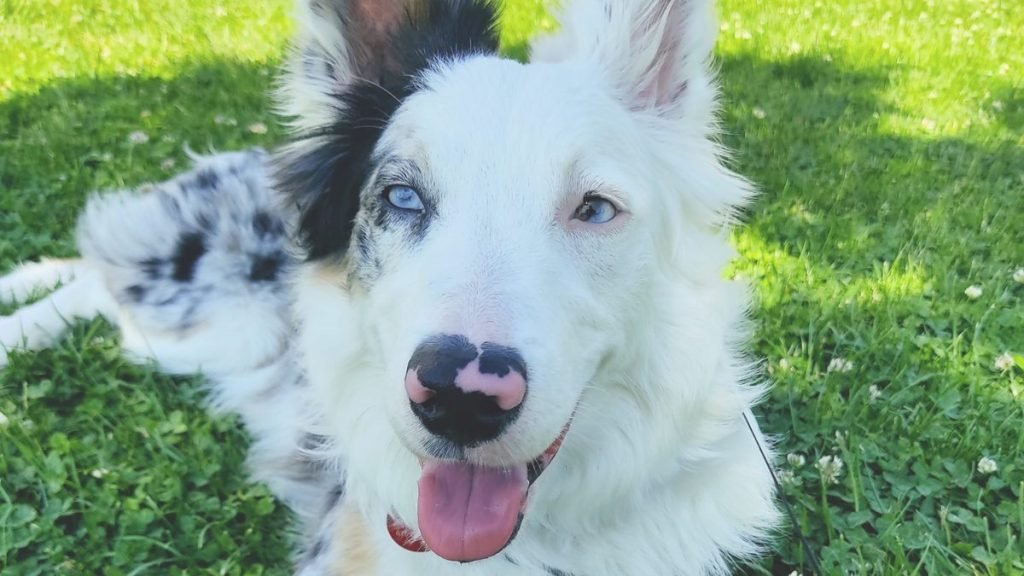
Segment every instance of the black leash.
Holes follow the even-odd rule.
[[[743,411],[743,418],[757,446],[763,460],[769,471],[778,493],[792,524],[794,533],[799,537],[806,552],[813,574],[819,576],[823,575],[816,555],[805,536],[798,523],[794,512],[790,504],[787,496],[777,478],[775,470],[768,458],[762,445],[749,419],[746,411]]]

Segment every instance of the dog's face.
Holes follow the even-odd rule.
[[[596,380],[603,360],[622,345],[623,325],[634,315],[646,282],[653,239],[647,234],[652,210],[642,168],[646,163],[635,154],[642,137],[614,115],[626,115],[593,85],[593,77],[569,75],[563,66],[528,66],[483,56],[426,73],[421,90],[409,97],[391,120],[378,145],[378,160],[364,193],[356,226],[351,266],[373,320],[369,327],[393,374],[408,377],[408,386],[393,389],[392,417],[405,433],[410,445],[424,456],[468,458],[492,466],[534,461],[562,432],[584,387]],[[450,384],[440,375],[426,374],[451,361],[467,381],[453,383],[469,392],[480,386],[501,405],[477,423],[473,414],[481,411],[453,405],[472,398],[452,397],[445,407],[444,389]],[[477,360],[474,353],[501,346],[511,356],[512,366],[506,378],[485,379],[487,355]],[[437,428],[426,413],[451,409],[453,423],[440,416]],[[485,371],[471,379],[468,372]]]
[[[310,260],[299,297],[309,375],[326,393],[325,417],[342,419],[336,441],[346,444],[376,433],[395,438],[399,454],[375,454],[377,460],[418,462],[416,524],[432,551],[450,560],[471,561],[495,555],[515,536],[531,485],[553,459],[587,390],[628,382],[646,344],[641,327],[659,312],[653,304],[667,270],[685,269],[680,276],[697,282],[718,270],[713,255],[684,253],[721,224],[723,215],[746,190],[720,167],[708,137],[713,92],[704,65],[710,43],[705,2],[582,0],[567,10],[561,33],[534,47],[534,62],[523,64],[497,57],[488,6],[452,0],[427,2],[312,0],[298,54],[285,85],[284,101],[304,137],[280,156],[279,181],[303,209],[302,230]],[[733,196],[705,189],[719,185]]]

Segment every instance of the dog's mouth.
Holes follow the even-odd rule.
[[[530,462],[503,468],[479,466],[466,461],[424,460],[418,486],[418,518],[422,541],[417,541],[407,527],[399,525],[393,518],[389,518],[389,530],[395,541],[407,549],[418,550],[429,550],[450,561],[470,562],[484,559],[498,554],[513,540],[522,521],[530,488],[555,457],[569,429],[568,423],[558,437],[540,456]]]

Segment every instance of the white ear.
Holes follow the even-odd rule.
[[[717,29],[711,0],[569,0],[560,18],[561,29],[552,35],[538,39],[531,45],[531,60],[555,62],[568,61],[592,61],[602,69],[619,96],[630,109],[651,111],[670,119],[703,109],[709,113],[713,99],[708,64]]]

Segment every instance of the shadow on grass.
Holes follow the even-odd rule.
[[[994,89],[991,105],[995,110],[997,119],[1006,129],[1020,133],[1024,131],[1024,85],[1017,85],[1004,84],[998,86]]]
[[[953,138],[903,135],[888,128],[890,118],[913,117],[891,100],[890,70],[807,56],[774,62],[743,54],[725,58],[722,66],[728,146],[737,151],[737,170],[758,183],[764,194],[750,210],[747,228],[736,236],[743,257],[736,270],[757,280],[760,304],[755,345],[759,356],[770,358],[776,388],[760,411],[768,431],[781,437],[781,451],[807,454],[809,463],[826,454],[840,454],[847,464],[844,480],[837,486],[820,486],[814,469],[791,470],[802,484],[788,490],[807,533],[825,561],[826,572],[877,573],[958,572],[980,560],[979,546],[1009,562],[1014,541],[986,544],[986,536],[960,524],[943,534],[938,510],[942,506],[972,508],[994,526],[1015,520],[990,511],[1017,497],[999,481],[983,505],[974,506],[970,466],[983,450],[1014,452],[1013,442],[993,446],[993,438],[1015,438],[1019,412],[1013,396],[1000,392],[1006,381],[990,369],[992,358],[1019,343],[1020,306],[1009,274],[1024,258],[1017,241],[1024,204],[1024,153],[1001,127]],[[799,547],[786,533],[775,558],[750,572],[787,574],[798,566]],[[1011,90],[1001,95],[1004,114],[997,119],[1011,131],[1019,120],[1019,95]],[[966,285],[985,285],[987,300],[975,303],[962,296]],[[837,358],[853,362],[850,373],[826,368]]]
[[[3,574],[104,573],[287,574],[289,563],[289,514],[263,488],[249,484],[244,464],[246,440],[235,420],[212,417],[205,412],[199,381],[168,378],[123,362],[108,326],[98,322],[74,328],[70,343],[38,354],[18,355],[0,375],[0,409],[12,422],[0,435],[0,567]],[[81,78],[53,82],[33,94],[15,94],[0,102],[0,271],[21,260],[75,253],[72,235],[78,213],[90,191],[130,186],[170,177],[187,163],[183,148],[227,150],[272,143],[284,137],[272,117],[266,92],[272,81],[269,67],[223,60],[184,65],[174,77],[127,77]]]
[[[137,185],[143,182],[167,177],[185,165],[184,145],[188,145],[200,153],[212,148],[224,150],[256,145],[269,145],[283,137],[272,118],[270,100],[265,94],[272,81],[272,69],[262,65],[225,61],[215,61],[183,66],[174,78],[136,77],[82,78],[57,81],[32,94],[15,94],[0,102],[0,219],[0,267],[5,268],[17,260],[73,253],[70,230],[89,191]],[[270,128],[266,134],[252,134],[248,126],[262,122]]]

